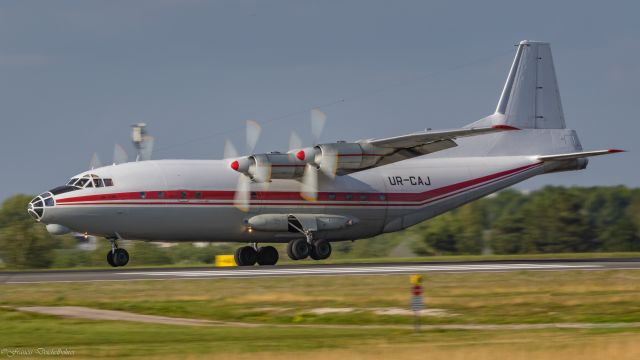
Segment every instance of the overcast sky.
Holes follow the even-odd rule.
[[[111,161],[114,143],[122,143],[133,157],[129,125],[145,121],[156,140],[155,158],[220,158],[226,137],[243,149],[243,122],[252,118],[264,124],[257,151],[286,150],[290,131],[295,128],[309,143],[308,109],[322,104],[329,121],[321,140],[330,141],[392,136],[423,129],[460,127],[493,112],[515,50],[513,45],[524,38],[551,42],[568,127],[577,129],[585,149],[622,148],[633,151],[622,155],[593,159],[586,171],[542,176],[519,185],[520,189],[534,189],[546,184],[569,185],[640,185],[640,169],[636,154],[640,125],[640,7],[637,2],[489,1],[243,1],[28,1],[0,1],[0,154],[1,174],[0,200],[18,192],[35,194],[65,182],[71,176],[88,168],[91,155],[97,151],[104,164]]]

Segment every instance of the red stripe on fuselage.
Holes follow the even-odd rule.
[[[498,181],[502,178],[523,172],[541,165],[543,163],[537,163],[513,169],[508,170],[419,193],[365,193],[343,192],[323,192],[318,194],[319,203],[306,201],[301,197],[299,192],[271,192],[267,191],[257,192],[254,200],[259,201],[263,205],[334,206],[420,206],[430,202],[438,200],[445,195],[454,195],[464,190],[469,190]],[[56,204],[63,205],[198,205],[224,206],[233,205],[235,191],[210,191],[172,190],[170,191],[152,191],[119,193],[83,196],[60,199],[56,199]],[[204,202],[208,200],[227,201],[214,203]],[[386,202],[403,202],[400,204],[392,204]],[[275,201],[299,201],[297,202],[273,202]],[[347,193],[351,196],[351,200],[346,199]],[[186,193],[186,199],[182,198],[182,193]],[[200,193],[200,198],[196,198],[196,193]],[[362,195],[366,195],[366,199],[360,199]],[[142,200],[141,193],[146,194]],[[139,200],[134,202],[127,200]],[[328,195],[332,194],[331,200]],[[162,197],[157,196],[162,193]]]

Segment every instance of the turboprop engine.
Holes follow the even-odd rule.
[[[338,173],[342,170],[358,170],[367,168],[375,165],[382,157],[392,153],[395,149],[378,147],[366,142],[358,142],[350,143],[341,141],[336,143],[324,144],[306,148],[296,152],[296,158],[304,163],[315,166],[328,175]]]
[[[289,179],[302,178],[304,171],[305,163],[297,159],[293,153],[287,153],[274,152],[266,154],[257,154],[240,158],[232,161],[230,165],[232,169],[250,177],[253,181],[260,182],[267,182],[273,179]]]
[[[342,170],[356,170],[368,168],[376,164],[382,157],[391,153],[393,149],[374,146],[366,142],[349,143],[345,142],[336,142],[338,143],[322,144],[300,150],[293,150],[287,153],[274,152],[266,154],[257,154],[239,158],[231,162],[231,168],[249,177],[255,182],[267,182],[273,179],[298,179],[303,177],[306,165],[310,165],[321,171],[331,178]]]

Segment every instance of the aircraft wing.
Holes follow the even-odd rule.
[[[506,125],[496,125],[489,127],[466,128],[434,131],[429,130],[421,132],[381,139],[373,139],[359,142],[366,143],[375,147],[390,150],[390,153],[382,157],[373,167],[385,165],[419,156],[425,155],[457,146],[457,144],[454,140],[461,137],[467,137],[512,130],[518,130],[517,128]],[[359,169],[355,171],[365,170]]]
[[[624,152],[624,150],[612,149],[607,149],[605,150],[600,150],[580,152],[560,154],[549,155],[539,156],[538,159],[542,161],[564,160],[568,160],[581,158],[594,156],[605,155],[615,153]]]
[[[489,127],[467,128],[433,131],[429,130],[421,132],[381,139],[375,139],[367,141],[372,145],[389,148],[402,149],[407,149],[430,145],[442,141],[452,141],[457,138],[480,135],[508,130],[518,130],[517,128],[506,125],[496,125]]]

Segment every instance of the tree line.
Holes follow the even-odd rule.
[[[413,250],[419,255],[450,254],[478,254],[482,253],[511,254],[640,251],[640,189],[630,189],[622,186],[610,187],[563,187],[550,186],[528,193],[506,190],[471,203],[418,225],[413,231],[418,233],[419,238],[413,245]]]
[[[335,243],[332,258],[394,256],[400,246],[407,248],[404,255],[444,255],[492,253],[503,254],[640,251],[640,189],[630,189],[623,186],[609,187],[558,187],[550,186],[528,193],[506,190],[471,203],[398,233],[384,234],[372,239],[353,242]],[[69,235],[52,237],[42,224],[38,224],[29,217],[25,210],[32,196],[16,195],[4,201],[0,210],[0,267],[19,268],[71,267],[78,266],[104,266],[108,243],[102,240],[98,249],[91,251],[76,249],[77,239]],[[169,248],[159,248],[153,244],[135,241],[131,246],[132,264],[151,265],[182,263],[212,263],[216,254],[231,254],[236,246],[232,244],[220,244],[204,247],[195,247],[190,244],[182,244]]]

